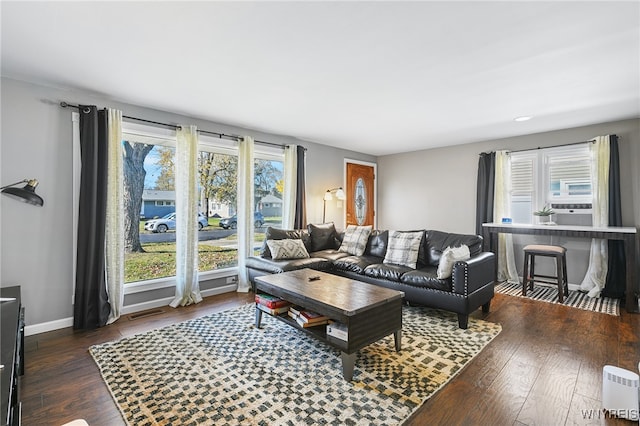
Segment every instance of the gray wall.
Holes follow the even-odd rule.
[[[26,324],[31,325],[70,318],[73,314],[71,299],[73,286],[72,279],[72,142],[71,110],[58,107],[59,102],[94,104],[100,107],[111,107],[120,109],[127,115],[160,122],[194,124],[204,130],[253,136],[257,139],[283,144],[296,143],[307,147],[307,205],[309,222],[320,222],[322,215],[322,197],[326,189],[342,185],[345,158],[374,161],[376,157],[298,140],[290,137],[268,134],[111,101],[105,96],[95,96],[88,92],[65,90],[40,86],[10,79],[1,78],[1,115],[0,180],[4,185],[25,178],[37,178],[40,182],[37,192],[46,200],[43,208],[37,208],[0,196],[0,286],[21,285],[23,301],[26,307]],[[124,300],[139,303],[145,296],[137,294]],[[145,297],[166,296],[163,292]]]
[[[622,213],[624,226],[640,226],[640,220],[640,126],[640,120],[634,119],[523,136],[378,157],[379,228],[384,229],[412,229],[427,228],[462,233],[475,233],[475,213],[478,158],[480,153],[503,149],[517,150],[551,146],[588,140],[595,136],[610,134],[619,135],[621,178]],[[588,262],[588,242],[583,240],[567,241],[570,251],[568,262],[570,266],[568,275],[571,283],[580,283]],[[518,267],[521,272],[521,258],[518,248],[529,241],[518,236],[516,250]]]

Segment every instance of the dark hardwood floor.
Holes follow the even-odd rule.
[[[542,302],[536,302],[498,294],[493,300],[490,313],[485,315],[478,309],[472,316],[503,324],[503,331],[463,371],[414,413],[406,425],[531,425],[638,424],[630,421],[607,418],[599,411],[601,395],[603,366],[609,364],[637,372],[640,355],[640,315],[623,312],[620,318]],[[162,308],[163,312],[132,320],[124,316],[112,325],[93,331],[76,331],[65,329],[26,337],[25,342],[25,374],[21,379],[22,420],[24,425],[58,425],[83,417],[91,426],[123,424],[122,418],[87,349],[92,345],[117,339],[173,323],[232,308],[252,300],[253,294],[229,293],[206,298],[201,304],[176,309]],[[592,418],[585,418],[591,412]]]

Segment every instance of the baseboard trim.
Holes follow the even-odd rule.
[[[25,336],[29,336],[57,330],[73,326],[73,317],[72,317],[26,326],[25,327]],[[168,306],[173,299],[173,297],[165,298],[136,304],[124,306],[121,314],[124,315],[155,308]],[[202,290],[200,294],[204,297],[207,297],[237,290],[237,286],[235,283],[231,285],[227,285],[210,289]]]

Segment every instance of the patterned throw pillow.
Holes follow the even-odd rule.
[[[341,245],[339,251],[348,253],[355,256],[359,256],[363,255],[370,235],[372,230],[372,225],[364,226],[348,225]]]
[[[293,259],[309,258],[309,255],[301,239],[282,239],[280,240],[267,240],[267,244],[271,253],[272,259],[276,260]]]
[[[389,231],[388,246],[383,263],[400,265],[410,267],[408,268],[416,269],[419,250],[424,231],[409,232]]]
[[[470,259],[470,252],[469,247],[465,245],[461,245],[460,247],[448,247],[443,251],[438,265],[437,274],[437,279],[443,279],[451,277],[454,264],[458,261],[462,261]]]

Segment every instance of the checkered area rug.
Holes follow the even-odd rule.
[[[501,325],[470,318],[468,330],[459,330],[456,315],[426,308],[403,307],[402,352],[395,352],[393,336],[389,336],[358,351],[352,383],[343,380],[340,352],[269,315],[263,315],[261,330],[254,327],[254,305],[250,304],[236,309],[169,326],[113,342],[92,346],[89,350],[128,425],[284,425],[315,424],[354,425],[365,424],[387,425],[400,424],[425,401],[450,380],[501,331]]]
[[[570,290],[569,296],[565,298],[562,304],[570,307],[617,316],[620,316],[620,300],[606,297],[600,298],[594,298],[588,297],[586,293]],[[558,296],[558,290],[557,286],[547,286],[536,283],[533,290],[527,290],[527,296],[522,296],[522,284],[518,283],[501,282],[495,285],[495,291],[499,293],[542,301],[552,303],[560,304]]]

